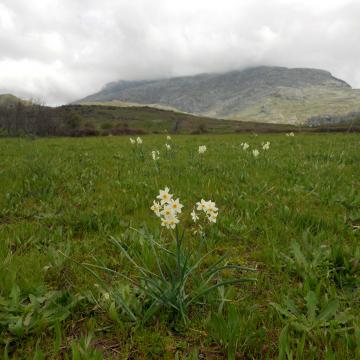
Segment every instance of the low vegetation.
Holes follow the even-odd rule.
[[[253,133],[281,133],[294,131],[311,132],[360,132],[360,125],[359,121],[333,122],[319,121],[318,126],[308,127],[299,127],[291,125],[241,121],[235,121],[207,118],[148,107],[125,107],[98,105],[69,105],[54,108],[19,101],[0,105],[0,136],[4,137],[13,136],[27,136],[31,137],[58,136],[78,137],[99,136],[134,135],[170,133],[177,134],[207,134],[240,133],[244,132]]]
[[[82,138],[22,139],[0,139],[0,357],[19,359],[200,359],[355,359],[360,357],[360,306],[359,302],[360,268],[360,171],[359,136],[355,134],[289,134],[171,136],[165,135]]]
[[[16,101],[0,107],[0,135],[5,136],[69,136],[73,137],[121,135],[129,135],[151,133],[161,133],[165,131],[177,134],[231,133],[238,132],[278,132],[293,130],[294,126],[232,121],[200,117],[168,110],[164,110],[148,107],[127,107],[92,105],[70,105],[53,108],[36,104],[32,104]]]

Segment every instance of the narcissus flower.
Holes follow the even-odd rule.
[[[167,151],[168,149],[168,151],[171,150],[171,145],[170,145],[166,143],[165,146]]]
[[[135,144],[137,142],[132,138],[128,139],[130,140],[131,144]]]
[[[161,220],[161,226],[165,227],[169,229],[174,229],[179,222],[179,218],[178,217],[182,212],[183,205],[180,202],[179,198],[173,200],[173,194],[169,194],[169,188],[165,186],[165,189],[159,191],[159,195],[157,197],[161,202],[154,200],[151,209]],[[211,223],[215,223],[217,219],[218,213],[218,209],[214,201],[201,199],[202,200],[196,203],[197,210],[203,213],[205,218]],[[199,220],[199,214],[194,209],[190,214],[193,221],[196,222]]]
[[[196,203],[197,207],[197,210],[200,211],[205,211],[207,207],[207,202],[203,199],[201,199],[201,201]]]
[[[197,222],[198,219],[199,221],[199,217],[195,211],[196,210],[193,210],[190,215],[191,215],[193,221],[196,222]]]
[[[209,212],[216,212],[218,211],[218,207],[217,209],[215,202],[213,202],[210,200],[206,202],[207,204],[206,210]]]
[[[155,214],[161,218],[161,225],[169,229],[174,229],[179,222],[177,215],[181,213],[181,210],[184,206],[181,204],[179,199],[173,200],[173,195],[169,193],[169,188],[165,186],[165,190],[160,190],[158,197],[156,198],[160,200],[160,203],[154,201],[151,208],[155,213]]]
[[[150,209],[159,217],[161,216],[161,212],[160,214],[162,208],[160,204],[161,203],[159,203],[154,200],[153,203],[153,204]]]
[[[168,140],[172,140],[171,136],[168,135],[166,138]]]
[[[174,213],[181,213],[183,207],[184,206],[180,203],[179,198],[175,200],[171,199],[169,202],[169,206],[176,212]]]
[[[171,218],[176,216],[176,212],[175,211],[170,205],[166,204],[163,209],[160,213],[165,219]]]
[[[159,160],[160,156],[159,157],[160,153],[158,150],[153,150],[151,153],[152,159],[155,161]]]
[[[141,145],[143,142],[143,140],[139,137],[137,137],[136,140],[137,144]]]
[[[167,187],[166,186],[164,190],[160,190],[159,195],[157,197],[161,202],[162,205],[169,202],[173,195],[171,194],[169,194],[169,188]]]
[[[255,158],[259,156],[260,152],[256,149],[255,148],[252,152],[252,153]]]
[[[269,141],[267,142],[262,145],[262,149],[265,150],[269,150],[270,146],[270,142]]]
[[[211,212],[207,215],[209,222],[217,223],[216,222],[217,218],[218,214],[219,213]]]
[[[217,208],[215,203],[210,200],[206,201],[203,198],[201,201],[196,203],[198,211],[202,211],[205,215],[209,222],[211,222],[215,223],[218,215],[218,208]],[[191,215],[193,219],[195,223],[199,218],[195,212],[194,210]],[[194,217],[195,215],[196,217],[195,219]],[[194,216],[193,217],[193,214],[194,212]]]
[[[204,154],[207,150],[207,149],[206,145],[201,145],[200,147],[199,145],[198,152],[200,154]]]
[[[243,150],[247,150],[249,148],[249,144],[245,142],[245,143],[242,144]]]
[[[179,221],[180,220],[175,217],[172,217],[168,218],[163,218],[161,222],[161,225],[169,229],[174,229],[179,222]]]

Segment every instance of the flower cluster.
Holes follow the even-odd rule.
[[[144,142],[143,141],[140,137],[137,137],[136,140],[132,138],[130,138],[130,140],[131,144],[135,145],[136,144],[140,145]]]
[[[260,153],[259,150],[255,149],[251,151],[253,152],[252,153],[255,158],[259,156]]]
[[[174,200],[173,195],[169,193],[169,188],[165,186],[165,189],[160,191],[157,197],[158,201],[154,200],[153,204],[150,209],[161,219],[161,225],[169,229],[174,229],[179,222],[178,216],[182,211],[183,206],[178,199]]]
[[[289,137],[293,137],[296,135],[292,132],[288,133],[286,133],[286,136]]]
[[[199,145],[198,152],[200,154],[204,154],[207,150],[207,149],[206,145],[201,145],[200,147]]]
[[[262,143],[262,149],[265,150],[269,150],[270,146],[270,142],[268,140],[266,143]]]
[[[169,229],[174,229],[179,222],[179,218],[178,217],[182,212],[183,205],[180,202],[179,198],[175,199],[173,198],[173,194],[169,194],[169,188],[165,186],[165,189],[159,191],[159,195],[157,197],[153,202],[151,209],[161,220],[161,225]],[[206,201],[203,199],[196,203],[196,211],[194,208],[191,214],[192,219],[195,223],[200,219],[200,215],[203,214],[210,223],[216,223],[218,214],[218,209],[216,206],[215,202],[210,200]]]
[[[269,150],[270,146],[270,142],[269,141],[265,142],[261,142],[262,150],[266,151]],[[256,148],[252,150],[252,153],[255,158],[259,156],[260,155],[260,151]],[[243,149],[245,151],[251,146],[248,143],[244,142],[245,143],[241,143],[240,145]]]
[[[160,156],[159,157],[160,153],[158,150],[153,150],[151,153],[152,159],[155,161],[159,160]]]
[[[217,208],[215,203],[210,200],[206,201],[203,198],[201,201],[196,203],[197,208],[196,209],[196,210],[204,213],[209,222],[217,223],[216,222],[218,214],[218,208]],[[199,215],[194,209],[191,213],[192,220],[196,223],[199,219]]]

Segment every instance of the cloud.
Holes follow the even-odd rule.
[[[202,72],[218,72],[265,64],[295,67],[309,67],[322,68],[347,81],[354,87],[360,87],[360,79],[358,35],[360,31],[360,4],[358,0],[192,0],[173,1],[163,0],[104,0],[100,2],[93,0],[38,0],[34,2],[23,0],[0,0],[0,92],[8,91],[21,96],[43,98],[48,104],[61,104],[83,97],[100,89],[105,83],[120,79],[132,80],[195,74]]]

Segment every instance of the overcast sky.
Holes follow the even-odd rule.
[[[52,105],[66,103],[98,91],[105,83],[121,79],[129,80],[188,75],[204,72],[218,72],[258,65],[277,65],[293,67],[314,67],[328,70],[354,87],[360,88],[360,0],[151,0],[0,0],[0,92],[10,92],[23,97],[36,97]]]

